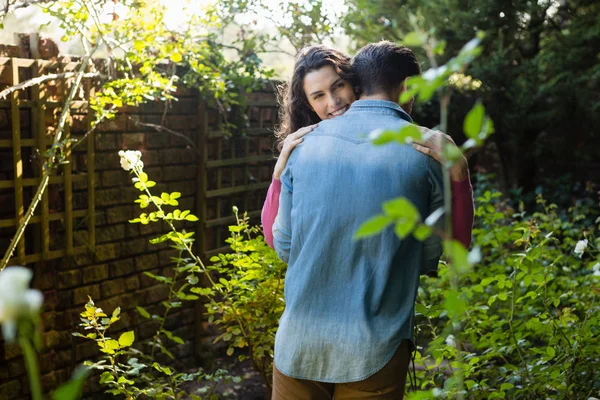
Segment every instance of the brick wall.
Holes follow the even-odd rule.
[[[117,306],[121,307],[121,320],[114,325],[113,337],[125,330],[135,330],[136,342],[147,340],[155,331],[157,325],[136,314],[135,307],[140,304],[150,312],[161,310],[160,302],[167,298],[167,288],[146,276],[143,272],[168,275],[172,265],[170,258],[176,255],[167,243],[152,245],[147,241],[167,229],[159,224],[140,225],[127,222],[141,213],[134,203],[140,192],[131,185],[131,176],[120,168],[118,151],[122,149],[142,150],[146,173],[157,182],[154,193],[181,191],[180,208],[198,212],[198,174],[201,154],[182,138],[140,126],[140,122],[159,124],[165,105],[153,103],[139,108],[127,108],[113,120],[103,123],[94,135],[95,144],[96,176],[95,196],[96,242],[95,251],[65,259],[45,261],[32,266],[35,272],[34,285],[43,291],[45,298],[42,317],[44,325],[44,347],[40,354],[40,365],[44,389],[47,393],[69,377],[74,367],[85,360],[94,359],[99,355],[95,343],[71,336],[71,332],[78,330],[79,314],[90,295],[104,311],[111,312]],[[196,144],[204,117],[208,116],[208,130],[217,131],[218,113],[199,114],[200,100],[195,91],[181,90],[166,117],[165,127],[184,134]],[[195,326],[206,326],[194,303],[172,312],[167,327],[185,340],[185,344],[173,347],[172,351],[181,365],[194,366],[197,362],[194,345],[200,336],[210,333],[196,330]],[[20,351],[16,345],[4,345],[0,340],[0,399],[28,399],[28,385]],[[73,201],[75,209],[86,208],[87,188],[85,183],[74,184]],[[86,219],[75,221],[75,246],[88,243]],[[73,155],[74,171],[86,171],[85,143]],[[251,165],[263,181],[269,181],[273,162]],[[255,209],[261,207],[266,190],[254,191],[248,204]],[[74,115],[72,134],[84,133],[83,116]],[[89,395],[100,391],[96,377],[87,380],[85,392]],[[225,236],[216,241],[206,229],[202,241],[216,247],[222,246]],[[271,150],[270,138],[257,144],[255,153],[269,154]],[[273,101],[273,91],[251,94],[255,98]],[[204,145],[208,153],[216,151],[215,146],[207,141]],[[193,230],[199,228],[190,223],[187,228]],[[236,138],[224,140],[233,143]]]

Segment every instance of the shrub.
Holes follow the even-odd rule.
[[[229,227],[232,236],[226,240],[233,252],[212,257],[210,261],[214,264],[207,269],[220,278],[216,284],[223,294],[221,295],[212,288],[194,289],[191,291],[207,296],[208,300],[205,304],[210,323],[216,324],[222,331],[214,342],[222,340],[228,343],[227,355],[232,355],[235,348],[248,348],[248,354],[253,366],[260,374],[268,389],[272,387],[273,352],[275,335],[280,317],[284,308],[283,287],[286,264],[280,260],[274,250],[267,245],[259,228],[250,225],[246,213],[241,219],[235,206],[234,211],[237,224]],[[242,353],[238,358],[242,360],[247,356]]]
[[[461,276],[459,300],[466,305],[456,337],[450,334],[449,320],[444,304],[449,294],[448,269],[442,262],[439,279],[424,277],[417,301],[418,335],[428,339],[428,345],[417,352],[417,360],[429,366],[416,374],[418,388],[436,390],[413,394],[413,399],[434,394],[443,397],[453,394],[446,390],[454,378],[453,369],[459,359],[465,362],[463,396],[474,399],[493,398],[528,399],[538,396],[554,398],[586,398],[600,390],[600,345],[598,341],[600,307],[598,301],[600,274],[600,262],[595,235],[598,227],[599,209],[588,201],[577,201],[575,205],[563,211],[541,197],[537,197],[538,211],[531,214],[511,208],[508,201],[492,189],[486,179],[479,178],[479,190],[476,194],[476,226],[473,232],[475,245],[481,249],[482,262],[473,270]],[[590,186],[588,197],[594,192]]]

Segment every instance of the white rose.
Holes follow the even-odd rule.
[[[144,165],[141,160],[142,154],[140,151],[126,150],[119,151],[120,161],[121,166],[125,171],[129,171],[134,168],[142,169]]]
[[[575,245],[574,253],[580,257],[582,257],[582,256],[587,248],[588,242],[588,241],[589,240],[585,239],[577,242],[576,247]]]
[[[43,300],[42,294],[39,290],[29,289],[29,283],[33,275],[31,271],[24,267],[14,266],[16,267],[7,267],[4,271],[0,272],[0,323],[2,327],[4,338],[9,342],[13,341],[16,333],[17,321],[18,317],[29,316],[38,312],[41,307]]]
[[[598,262],[592,267],[593,275],[596,276],[600,276],[600,262]]]
[[[445,341],[446,345],[450,346],[455,347],[456,345],[455,337],[451,334],[449,334]]]

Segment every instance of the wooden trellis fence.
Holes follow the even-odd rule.
[[[44,154],[52,142],[54,130],[58,116],[63,107],[70,85],[62,78],[11,93],[9,100],[0,100],[0,216],[0,248],[6,249],[10,239],[20,224],[38,186],[43,172]],[[79,254],[93,249],[95,240],[94,205],[95,176],[94,171],[94,140],[86,140],[87,153],[84,161],[68,157],[51,178],[48,190],[44,193],[24,237],[20,241],[11,263],[26,264]],[[50,73],[72,72],[79,64],[75,62],[49,61],[1,57],[0,62],[0,84],[4,87],[16,85],[24,81]],[[67,124],[64,134],[65,139],[77,141],[87,132],[91,119],[87,104],[92,84],[87,79],[71,107],[71,123]],[[73,185],[87,186],[87,208],[75,209],[73,201]],[[85,240],[76,241],[73,234],[75,225],[88,227]]]
[[[200,106],[200,120],[203,125],[199,129],[199,147],[202,152],[201,168],[198,177],[198,213],[201,244],[205,257],[209,257],[219,252],[228,251],[224,241],[229,235],[228,226],[235,222],[232,207],[238,206],[240,213],[247,212],[251,220],[258,223],[267,188],[271,181],[272,168],[274,163],[273,152],[273,129],[277,116],[277,105],[275,97],[272,95],[265,98],[248,101],[248,119],[251,126],[240,136],[225,137],[216,129],[211,131],[208,127],[209,117],[206,107]]]

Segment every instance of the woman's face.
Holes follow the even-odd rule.
[[[329,119],[339,116],[345,113],[356,99],[353,87],[346,81],[337,74],[333,66],[328,65],[316,70],[310,72],[304,77],[303,88],[306,96],[311,107],[322,120]]]

